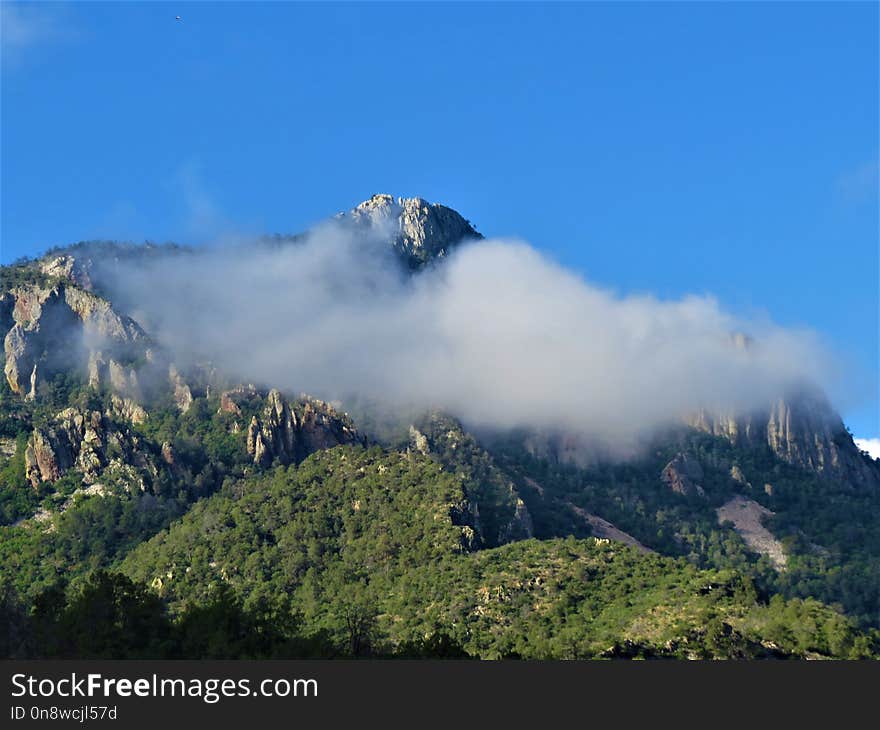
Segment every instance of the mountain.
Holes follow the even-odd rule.
[[[138,302],[114,292],[119,267],[176,257],[209,257],[205,249],[106,242],[82,242],[0,269],[0,325],[3,331],[4,375],[0,395],[0,585],[10,634],[3,644],[11,655],[187,656],[468,655],[483,657],[853,657],[880,653],[880,463],[860,451],[825,396],[814,387],[803,385],[748,413],[697,412],[657,433],[643,451],[626,460],[609,460],[578,434],[561,429],[470,429],[451,412],[391,413],[385,422],[361,403],[331,403],[183,357],[137,318]],[[482,238],[470,222],[450,208],[415,198],[376,195],[335,218],[332,224],[388,246],[409,277],[439,266],[460,243]],[[97,645],[80,626],[94,602],[119,594],[153,617],[163,640],[136,646],[123,630]],[[263,644],[241,642],[219,623],[209,646],[194,627],[233,613],[237,624],[259,626]],[[247,246],[298,247],[307,235],[264,238]],[[731,348],[751,347],[747,337],[733,335]]]
[[[376,194],[347,213],[340,213],[336,218],[386,237],[397,255],[412,269],[417,269],[432,261],[442,258],[463,241],[483,238],[472,225],[455,210],[436,203],[431,204],[420,198],[396,198],[387,194]]]

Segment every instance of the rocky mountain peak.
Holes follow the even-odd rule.
[[[433,259],[445,256],[456,245],[464,240],[482,238],[469,221],[452,209],[437,203],[431,203],[419,197],[410,198],[394,197],[388,194],[375,194],[369,199],[361,203],[347,213],[340,214],[337,218],[391,236],[393,247],[411,268],[419,268]]]

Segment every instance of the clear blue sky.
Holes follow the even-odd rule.
[[[406,4],[150,3],[3,4],[2,133],[2,261],[39,253],[48,246],[97,237],[201,242],[224,232],[292,232],[378,192],[420,196],[456,207],[487,235],[519,235],[592,280],[622,292],[653,292],[664,297],[710,292],[737,314],[765,313],[782,324],[814,327],[847,360],[863,382],[864,399],[846,405],[845,417],[857,436],[878,436],[878,4],[597,4]]]

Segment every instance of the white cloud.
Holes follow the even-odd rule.
[[[873,459],[880,459],[880,438],[874,438],[862,439],[856,438],[854,440],[856,445],[862,450],[867,452]]]
[[[519,426],[573,431],[621,454],[631,452],[652,430],[703,407],[716,411],[749,410],[766,405],[793,385],[823,380],[827,358],[811,334],[757,322],[744,322],[723,311],[713,298],[691,296],[668,302],[649,296],[621,297],[593,285],[518,240],[488,240],[463,246],[441,264],[409,279],[398,270],[386,244],[328,224],[297,245],[204,250],[111,272],[115,295],[182,360],[208,358],[242,379],[346,401],[352,394],[403,408],[442,407],[471,424],[502,428]],[[730,333],[747,330],[756,340],[748,349],[733,346]]]

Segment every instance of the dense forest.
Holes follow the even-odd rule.
[[[214,492],[185,509],[186,497],[86,497],[59,515],[51,533],[25,526],[3,528],[4,606],[10,630],[6,650],[16,656],[213,656],[222,657],[395,656],[450,656],[548,658],[628,657],[864,657],[877,653],[880,635],[813,599],[785,599],[761,583],[757,562],[729,535],[728,562],[737,567],[703,567],[701,561],[664,557],[596,538],[518,540],[499,547],[479,548],[467,515],[466,479],[434,458],[373,447],[341,446],[314,454],[298,465],[276,466],[254,475],[227,476]],[[91,630],[97,620],[107,634]]]
[[[358,447],[338,447],[312,456],[298,466],[278,467],[263,476],[228,483],[212,496],[200,501],[180,520],[128,553],[111,574],[99,569],[68,585],[57,581],[35,594],[28,612],[13,588],[7,587],[3,606],[13,631],[6,650],[22,656],[186,656],[245,657],[372,656],[450,656],[546,658],[635,657],[868,657],[878,650],[878,634],[860,632],[852,621],[816,601],[764,596],[751,579],[734,570],[700,570],[683,559],[665,558],[594,538],[517,541],[501,547],[471,550],[467,525],[455,524],[454,514],[465,497],[459,479],[425,456]]]

